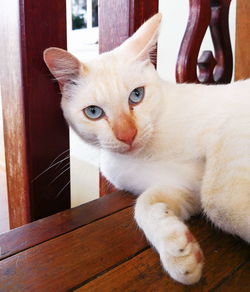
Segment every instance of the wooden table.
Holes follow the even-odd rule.
[[[94,201],[40,220],[0,235],[0,245],[1,249],[0,262],[0,291],[54,291],[112,291],[205,291],[250,291],[250,246],[238,239],[214,229],[205,219],[197,218],[191,219],[189,224],[192,231],[199,241],[204,252],[206,259],[203,277],[199,283],[193,286],[184,286],[175,282],[164,273],[159,262],[159,258],[155,251],[149,247],[143,235],[138,229],[133,219],[133,206],[135,198],[131,195],[117,192]]]

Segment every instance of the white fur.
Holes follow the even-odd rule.
[[[183,221],[202,209],[216,225],[227,231],[240,236],[250,243],[250,97],[250,80],[242,81],[227,85],[213,86],[185,84],[171,84],[161,79],[149,61],[150,52],[155,42],[161,16],[157,15],[148,22],[129,40],[125,44],[113,51],[99,56],[96,60],[84,64],[84,73],[74,78],[74,84],[66,82],[63,86],[63,97],[61,103],[65,117],[82,139],[102,149],[100,168],[105,177],[118,188],[130,191],[139,195],[135,209],[135,219],[149,240],[159,253],[164,269],[175,279],[185,284],[192,284],[200,279],[203,263],[201,249]],[[131,150],[129,145],[117,139],[113,131],[113,126],[123,114],[132,117],[136,125],[137,133]],[[105,111],[105,117],[96,121],[89,120],[81,111],[89,105],[97,105]],[[143,101],[131,109],[128,102],[128,98],[132,90],[142,86],[146,87]],[[49,58],[50,48],[47,52],[49,66],[57,52],[52,48],[53,56]],[[59,50],[59,56],[67,54]],[[74,58],[72,63],[80,66]],[[71,54],[68,60],[73,60]],[[53,74],[54,68],[50,68]]]

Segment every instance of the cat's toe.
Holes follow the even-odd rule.
[[[193,284],[199,281],[201,277],[203,264],[203,255],[201,250],[197,242],[191,242],[191,250],[189,254],[184,256],[170,256],[167,252],[164,254],[160,253],[161,260],[164,268],[170,275],[173,278],[177,281],[187,285]]]
[[[192,251],[193,245],[196,242],[190,231],[188,230],[184,224],[180,224],[179,228],[174,230],[175,231],[166,232],[164,237],[161,241],[161,250],[163,250],[169,254],[169,255],[176,256],[185,256],[189,255]]]

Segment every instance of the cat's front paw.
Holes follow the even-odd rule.
[[[203,254],[198,243],[197,242],[185,225],[181,223],[179,228],[166,233],[164,238],[162,238],[159,250],[161,261],[165,270],[169,273],[171,277],[180,282],[187,285],[193,284],[199,281],[201,277],[203,264]]]

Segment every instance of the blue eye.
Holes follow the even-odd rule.
[[[94,120],[96,120],[100,118],[104,115],[104,113],[103,109],[97,106],[92,105],[87,107],[86,107],[83,111],[87,118]]]
[[[133,105],[139,104],[142,100],[144,96],[144,87],[140,87],[136,88],[130,93],[129,98],[129,103]]]

